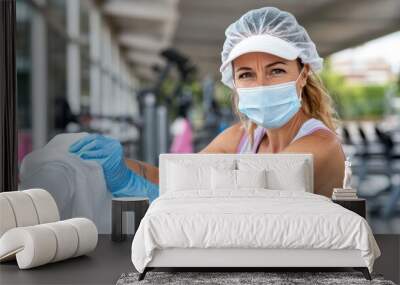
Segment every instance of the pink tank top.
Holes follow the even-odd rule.
[[[250,141],[246,133],[244,133],[237,148],[237,153],[257,153],[260,144],[263,137],[267,130],[258,124],[254,132],[254,141],[253,148],[251,148]],[[331,132],[334,132],[328,128],[322,121],[314,118],[310,118],[305,122],[303,124],[296,135],[291,142],[291,143],[297,139],[310,134],[320,129],[325,129]]]

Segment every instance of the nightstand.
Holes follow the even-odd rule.
[[[338,204],[345,208],[354,212],[358,214],[364,218],[366,218],[366,200],[362,198],[357,198],[359,199],[338,200],[336,200],[332,199],[333,202]]]
[[[122,241],[126,239],[126,234],[124,234],[123,213],[126,212],[134,212],[135,228],[135,233],[139,225],[141,220],[144,216],[149,206],[149,202],[148,197],[119,197],[112,199],[112,241]]]

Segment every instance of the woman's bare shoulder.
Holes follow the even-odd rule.
[[[322,129],[323,130],[317,130],[306,136],[299,138],[284,149],[283,152],[310,152],[320,157],[320,158],[324,157],[328,157],[333,154],[331,152],[336,152],[341,150],[341,143],[337,135],[331,131]]]
[[[244,132],[244,129],[241,122],[238,122],[225,129],[220,133],[203,149],[198,153],[236,153],[236,149]]]
[[[340,171],[343,165],[343,161],[345,160],[345,155],[340,140],[336,134],[332,132],[325,130],[317,130],[311,134],[303,137],[297,140],[284,149],[283,152],[302,153],[309,153],[313,154],[314,165],[314,169],[318,172],[322,171],[328,173]]]
[[[309,153],[313,154],[314,176],[314,190],[316,194],[320,194],[331,197],[333,187],[340,187],[343,179],[345,155],[342,148],[341,143],[338,137],[335,133],[324,130],[317,130],[311,134],[303,137],[290,144],[283,152],[305,153]]]

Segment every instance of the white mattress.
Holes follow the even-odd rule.
[[[132,261],[136,269],[141,273],[153,257],[155,249],[178,248],[254,248],[321,249],[355,249],[360,250],[363,260],[371,273],[374,261],[381,254],[366,219],[334,203],[327,197],[307,192],[276,190],[254,190],[243,191],[235,196],[210,197],[205,196],[199,197],[196,191],[185,191],[185,195],[168,192],[156,199],[150,206],[137,231],[132,244]]]

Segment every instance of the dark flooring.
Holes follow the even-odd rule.
[[[130,258],[132,236],[123,242],[112,242],[110,236],[106,235],[101,235],[96,250],[91,253],[87,256],[83,256],[27,270],[19,270],[15,261],[0,264],[0,285],[19,284],[115,284],[121,275],[123,273],[135,271]],[[377,234],[375,237],[383,255],[376,260],[374,267],[374,273],[380,273],[384,275],[385,279],[391,280],[397,284],[400,282],[400,235],[381,235]],[[333,268],[328,270],[334,270]]]

